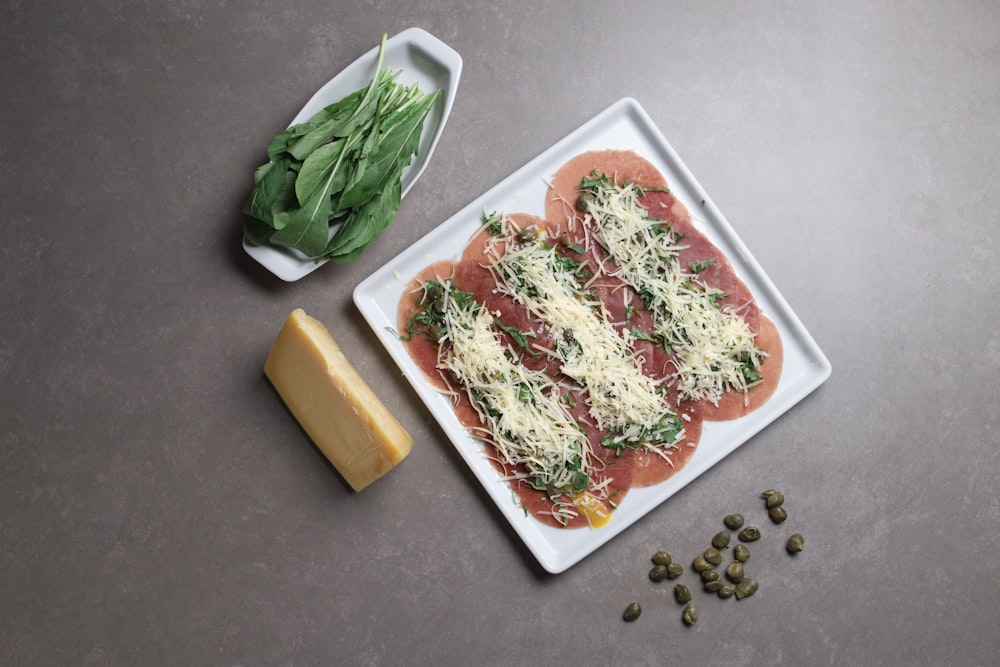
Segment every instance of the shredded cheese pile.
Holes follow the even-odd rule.
[[[451,298],[450,288],[445,294],[444,311],[446,334],[442,340],[450,343],[439,348],[438,366],[452,373],[463,386],[489,431],[485,436],[494,446],[502,462],[512,466],[522,464],[527,472],[514,477],[528,479],[533,483],[561,493],[583,484],[584,489],[596,469],[587,437],[560,401],[561,391],[544,372],[527,369],[515,360],[495,328],[493,315],[474,302],[461,303]]]
[[[724,294],[709,287],[679,264],[678,255],[684,247],[675,234],[664,229],[660,220],[651,219],[637,201],[641,191],[630,183],[622,186],[603,181],[591,190],[595,196],[588,199],[584,223],[598,243],[608,252],[616,265],[609,273],[631,286],[645,299],[647,308],[653,313],[656,334],[662,338],[676,356],[675,364],[678,394],[681,399],[718,401],[725,391],[732,389],[745,393],[749,386],[743,370],[748,366],[758,370],[765,352],[755,347],[754,334],[739,313],[730,306],[720,307],[715,303]]]
[[[666,404],[659,383],[642,373],[640,361],[608,320],[600,300],[587,294],[580,284],[576,264],[559,255],[555,248],[539,240],[517,245],[508,240],[491,248],[503,247],[504,251],[491,265],[500,292],[508,294],[547,326],[555,349],[548,351],[559,360],[561,372],[581,385],[586,391],[590,414],[599,427],[614,434],[607,444],[617,447],[623,443],[641,443],[645,445],[672,445],[684,434],[681,424]]]

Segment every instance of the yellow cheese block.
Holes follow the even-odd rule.
[[[272,346],[265,364],[265,373],[305,431],[355,491],[359,491],[398,465],[408,454],[412,446],[412,438],[377,397],[349,362],[324,326],[301,309],[295,309],[288,318]]]

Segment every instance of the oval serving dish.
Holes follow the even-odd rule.
[[[432,108],[425,121],[418,152],[411,163],[402,171],[401,182],[403,198],[409,192],[428,164],[449,116],[457,90],[462,68],[462,58],[456,51],[423,29],[414,27],[403,31],[387,40],[384,54],[383,67],[390,70],[401,70],[397,81],[405,85],[418,84],[425,94],[441,89],[442,95]],[[379,47],[376,46],[352,63],[319,89],[292,120],[290,126],[306,121],[323,108],[368,85],[374,75]],[[302,278],[326,263],[326,259],[315,261],[292,248],[272,245],[252,246],[244,237],[243,246],[247,254],[282,280],[292,282]]]

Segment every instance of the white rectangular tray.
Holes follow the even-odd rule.
[[[543,568],[552,573],[562,572],[623,531],[764,428],[824,382],[831,373],[830,363],[739,237],[638,103],[628,97],[614,104],[471,203],[359,284],[353,293],[356,305],[489,495]],[[705,422],[701,440],[691,461],[666,482],[647,488],[632,488],[605,528],[564,530],[546,526],[526,515],[516,504],[510,489],[484,455],[482,445],[460,425],[448,399],[435,391],[427,382],[395,333],[397,308],[405,286],[417,272],[437,260],[458,258],[465,243],[480,226],[483,211],[520,212],[543,216],[546,182],[565,161],[584,151],[603,149],[633,150],[655,164],[665,176],[674,195],[687,207],[701,230],[728,257],[738,275],[752,291],[764,313],[777,325],[784,347],[784,367],[775,395],[762,407],[744,418],[727,422]]]

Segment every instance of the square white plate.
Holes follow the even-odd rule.
[[[474,201],[359,284],[354,292],[354,302],[496,505],[545,570],[560,573],[597,549],[725,457],[823,383],[831,373],[830,363],[730,225],[638,103],[630,97],[617,102]],[[484,455],[482,445],[460,425],[448,399],[433,390],[396,335],[398,304],[406,285],[422,268],[441,259],[458,259],[466,242],[480,226],[483,211],[522,212],[543,216],[546,182],[565,161],[584,151],[605,149],[633,150],[655,164],[665,176],[673,194],[681,200],[704,233],[728,257],[738,275],[753,292],[763,312],[777,325],[784,345],[784,367],[775,395],[762,407],[744,418],[726,422],[705,422],[702,437],[691,461],[671,478],[653,487],[631,489],[605,528],[563,530],[547,526],[526,515],[516,504],[511,491]]]
[[[462,57],[446,44],[422,29],[413,27],[403,31],[387,40],[382,68],[400,72],[397,81],[407,86],[418,84],[425,95],[439,89],[442,93],[426,117],[417,154],[401,174],[402,197],[406,196],[428,164],[450,114],[457,91],[462,68]],[[323,108],[368,85],[374,76],[379,47],[375,47],[359,58],[319,89],[290,123],[290,126],[307,121]],[[244,239],[243,246],[246,253],[281,279],[290,282],[298,280],[322,266],[329,260],[314,261],[293,248],[273,245],[252,246]]]

